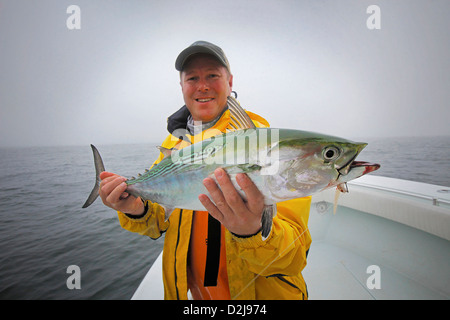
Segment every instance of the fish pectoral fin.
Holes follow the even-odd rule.
[[[228,174],[247,173],[255,171],[261,170],[261,166],[260,166],[256,164],[238,164],[240,165],[235,165],[227,167],[223,167]]]
[[[279,169],[280,164],[279,161],[274,161],[274,162],[268,165],[262,166],[260,172],[261,175],[275,175]]]
[[[171,214],[175,209],[175,207],[169,205],[159,204],[164,208],[165,214],[165,220],[166,222],[169,218]]]
[[[271,232],[272,228],[272,224],[273,218],[276,214],[277,211],[276,204],[273,204],[269,205],[265,205],[263,211],[261,219],[262,228],[261,230],[262,240],[264,241],[267,239]]]

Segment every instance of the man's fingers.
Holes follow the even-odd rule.
[[[223,214],[219,211],[212,201],[210,200],[208,196],[204,194],[200,194],[198,198],[207,211],[217,220],[220,222],[222,222],[224,218]]]
[[[141,200],[129,194],[126,190],[128,186],[125,182],[127,179],[124,177],[108,172],[102,172],[100,175],[101,180],[99,194],[104,204],[109,207],[115,210],[124,212],[132,214],[142,214],[144,206]]]
[[[217,185],[214,180],[210,178],[207,178],[203,180],[204,187],[205,186],[209,193],[211,197],[211,198],[215,205],[214,207],[224,214],[233,213],[228,204],[221,190]],[[211,200],[208,198],[207,196],[208,200]]]
[[[109,177],[117,175],[115,174],[110,172],[104,171],[105,172],[101,172],[100,175],[99,174],[101,180],[102,180]]]
[[[108,172],[105,171],[105,172],[100,173],[100,179],[102,180],[101,182],[101,186],[112,181],[117,178],[122,178],[124,182],[125,181],[127,180],[126,178],[116,174]]]
[[[101,188],[100,192],[102,196],[103,195],[108,196],[117,186],[125,181],[125,178],[118,176],[112,176],[114,177],[110,177],[103,179],[100,188]]]
[[[229,206],[235,214],[241,214],[242,212],[243,206],[245,206],[244,202],[241,197],[239,193],[238,193],[226,172],[221,168],[215,170],[215,175],[218,182],[221,188],[221,194],[223,194],[223,201],[227,203],[227,206]],[[218,206],[219,210],[221,208]],[[217,201],[216,204],[217,206]]]
[[[100,188],[99,194],[104,204],[114,209],[119,210],[122,206],[126,204],[124,200],[128,200],[129,194],[125,192],[127,186],[125,182],[123,182],[127,180],[125,178],[117,175],[113,175],[105,178],[101,183]]]
[[[118,178],[118,176],[113,176],[105,178],[100,182],[100,187],[101,189],[106,185]]]
[[[236,234],[243,235],[248,235],[256,233],[261,227],[261,215],[264,204],[264,197],[251,180],[245,175],[237,177],[240,182],[240,187],[246,192],[246,196],[250,196],[249,202],[244,202],[240,194],[236,189],[228,174],[222,169],[216,169],[214,173],[218,184],[211,178],[207,178],[202,181],[204,185],[210,194],[210,198],[203,194],[199,195],[199,199],[207,211],[215,218],[219,221],[230,231]],[[254,211],[250,210],[254,205]]]
[[[122,182],[114,188],[109,194],[106,199],[107,201],[108,202],[114,205],[115,204],[116,204],[122,199],[122,195],[125,191],[127,187],[126,183],[124,182]]]
[[[254,213],[260,213],[264,204],[264,197],[261,192],[253,182],[246,174],[238,174],[236,177],[236,181],[245,193],[247,198],[247,205],[250,211]]]

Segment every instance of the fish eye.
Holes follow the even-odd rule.
[[[332,146],[328,147],[326,147],[323,152],[323,156],[326,161],[330,161],[334,160],[338,158],[340,154],[340,150],[336,147]]]

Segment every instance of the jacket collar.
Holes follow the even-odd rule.
[[[188,127],[189,119],[192,119],[191,115],[186,105],[185,105],[175,112],[175,113],[168,117],[167,122],[167,130],[172,134],[175,130],[180,129],[185,129],[193,135],[192,129]],[[209,128],[213,126],[222,116],[229,107],[225,107],[218,117],[212,121],[208,123],[204,130]],[[192,127],[192,125],[189,126]]]
[[[190,114],[190,113],[188,109],[184,104],[184,106],[180,108],[180,109],[170,116],[168,117],[167,122],[167,130],[172,134],[175,130],[180,129],[186,129],[187,125],[188,118]]]

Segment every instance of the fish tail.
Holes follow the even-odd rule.
[[[261,233],[263,241],[267,239],[270,234],[272,227],[272,222],[273,218],[276,213],[276,204],[271,204],[273,205],[265,205],[264,207],[262,216],[261,221],[262,226]]]
[[[100,155],[100,154],[95,146],[91,144],[91,147],[93,152],[96,175],[95,184],[88,198],[82,207],[82,208],[86,208],[92,204],[97,198],[99,195],[100,181],[101,183],[100,174],[101,172],[105,171],[105,170],[102,159]]]

